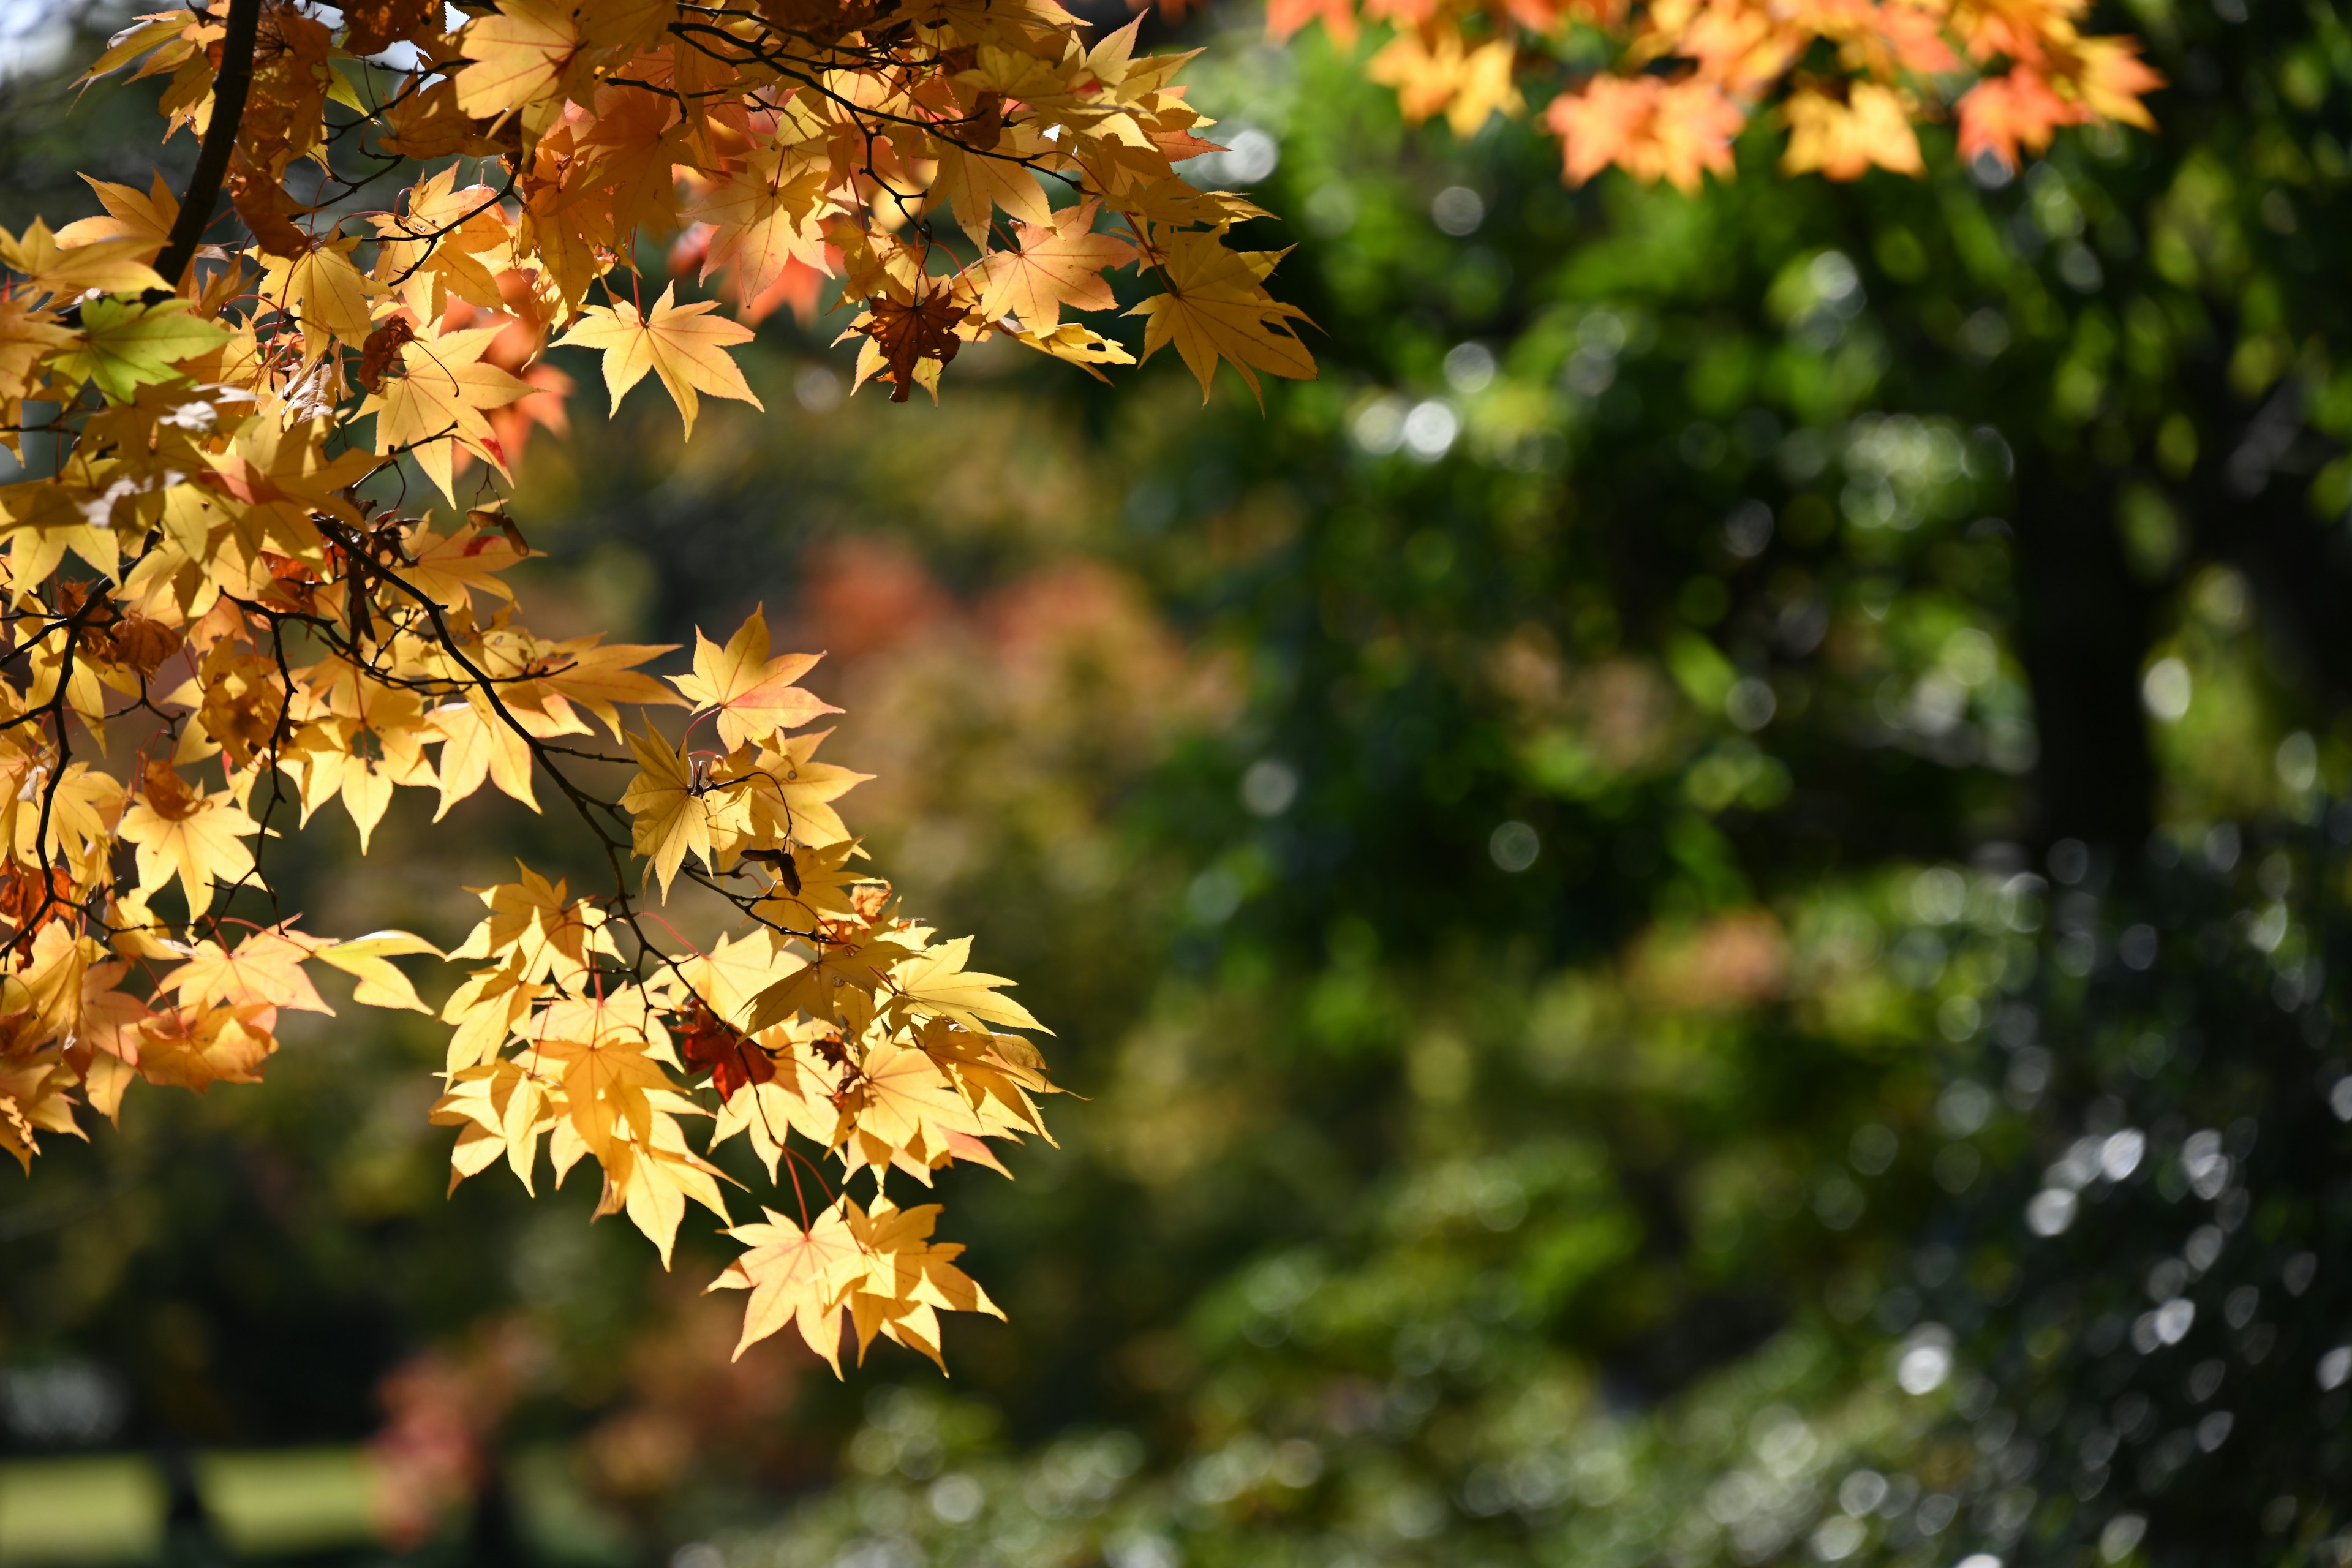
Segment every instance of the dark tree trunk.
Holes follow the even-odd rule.
[[[2015,479],[2014,546],[2021,604],[2019,647],[2031,686],[2040,747],[2034,780],[2036,837],[2043,847],[2068,837],[2113,852],[2119,866],[2135,858],[2151,830],[2155,773],[2140,693],[2143,664],[2150,639],[2150,594],[2131,572],[2113,515],[2113,473],[2078,456],[2021,452]]]

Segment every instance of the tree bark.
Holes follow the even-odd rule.
[[[157,271],[173,289],[191,265],[210,219],[232,156],[252,79],[261,0],[230,0],[219,69],[215,78],[212,112],[196,163],[166,245],[154,265]]]

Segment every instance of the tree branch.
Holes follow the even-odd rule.
[[[156,269],[173,289],[194,258],[228,167],[253,75],[260,0],[230,0],[220,68],[215,82],[213,109],[194,173],[183,198],[167,245],[154,265]]]

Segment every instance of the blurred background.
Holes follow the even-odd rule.
[[[887,1344],[844,1382],[776,1339],[730,1363],[740,1300],[698,1293],[732,1247],[690,1233],[670,1274],[579,1184],[536,1202],[487,1176],[444,1198],[446,1133],[425,1123],[441,1031],[352,1009],[289,1044],[261,1088],[132,1095],[121,1125],[0,1179],[0,1563],[275,1561],[762,1568],[1505,1564],[2352,1563],[2352,1078],[2346,1069],[2352,858],[2352,312],[2337,205],[2352,179],[2352,34],[2332,6],[2142,0],[2094,22],[2139,31],[2167,78],[2157,133],[2072,132],[2022,174],[1960,164],[1930,128],[1928,178],[1779,179],[1768,134],[1700,196],[1558,180],[1558,148],[1522,124],[1414,130],[1317,35],[1277,49],[1246,5],[1146,24],[1147,43],[1209,46],[1188,74],[1226,147],[1195,180],[1254,193],[1324,376],[1210,401],[1171,360],[1104,387],[999,342],[960,355],[938,408],[851,396],[836,325],[770,316],[745,367],[769,412],[712,405],[691,447],[650,393],[608,421],[593,394],[530,438],[518,501],[535,626],[676,642],[766,605],[782,646],[830,650],[810,684],[848,710],[826,753],[879,776],[849,802],[884,870],[1053,1026],[1059,1142],[947,1180],[950,1232],[1012,1319],[951,1327],[949,1379]],[[0,225],[95,211],[74,171],[139,184],[183,165],[137,89],[73,91],[60,75],[117,16],[0,5]],[[364,863],[339,816],[279,862],[316,929],[461,934],[511,857],[572,865],[563,824],[478,799],[436,830],[404,798]]]

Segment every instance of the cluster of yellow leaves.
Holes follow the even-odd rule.
[[[753,1287],[745,1346],[793,1320],[810,1346],[836,1365],[844,1321],[853,1326],[861,1353],[878,1332],[939,1359],[938,1309],[995,1310],[949,1261],[960,1250],[929,1242],[933,1207],[898,1213],[880,1194],[881,1176],[893,1168],[928,1185],[934,1171],[961,1158],[1002,1170],[986,1140],[1045,1131],[1033,1095],[1053,1091],[1034,1047],[994,1027],[1038,1027],[995,976],[967,970],[970,939],[950,942],[890,910],[887,886],[856,869],[861,852],[831,804],[866,776],[814,759],[826,732],[786,733],[831,710],[792,682],[814,661],[806,655],[769,658],[765,622],[756,614],[723,647],[699,637],[693,671],[672,681],[717,733],[718,749],[676,746],[651,730],[628,737],[640,766],[623,800],[650,879],[749,877],[757,889],[741,901],[750,934],[722,937],[706,952],[667,957],[649,984],[615,987],[620,955],[605,910],[530,873],[482,892],[490,912],[451,957],[480,961],[442,1011],[453,1028],[437,1121],[458,1127],[452,1184],[502,1159],[529,1188],[543,1138],[559,1181],[584,1156],[604,1172],[601,1214],[625,1213],[667,1257],[689,1200],[726,1218],[719,1170],[694,1150],[680,1120],[715,1114],[685,1091],[703,1073],[717,1100],[711,1145],[743,1135],[775,1184],[790,1179],[802,1227],[780,1216],[731,1232],[753,1249],[719,1282]],[[845,1189],[861,1169],[875,1174],[876,1202],[861,1210]],[[795,1133],[840,1166],[834,1177],[787,1142]]]
[[[749,1251],[720,1282],[752,1288],[747,1344],[790,1318],[826,1358],[882,1335],[939,1356],[939,1311],[995,1310],[931,1237],[935,1208],[897,1209],[880,1188],[964,1159],[1000,1169],[990,1141],[1044,1131],[1034,1097],[1051,1090],[1024,1010],[953,942],[896,910],[833,804],[864,776],[816,759],[826,705],[797,684],[814,658],[772,655],[760,616],[665,681],[643,668],[670,648],[541,637],[520,623],[502,574],[530,553],[496,501],[458,510],[461,478],[494,496],[533,424],[561,425],[566,380],[540,357],[555,341],[599,352],[613,400],[656,375],[691,430],[702,395],[759,402],[730,353],[751,331],[667,288],[647,306],[632,273],[640,232],[682,230],[752,315],[793,278],[837,277],[867,375],[931,390],[959,344],[999,332],[1088,369],[1132,357],[1071,314],[1117,308],[1108,272],[1141,266],[1146,354],[1172,343],[1207,390],[1216,367],[1311,376],[1285,308],[1262,288],[1276,258],[1226,247],[1249,203],[1184,184],[1173,164],[1204,149],[1167,58],[1134,58],[1132,28],[1091,44],[1054,0],[761,0],[761,5],[509,0],[461,13],[425,0],[373,0],[333,12],[273,0],[142,16],[92,68],[163,77],[164,116],[200,135],[247,242],[198,245],[173,191],[92,182],[104,216],[0,236],[0,434],[20,477],[0,487],[0,1144],[25,1164],[86,1105],[114,1117],[133,1079],[194,1089],[258,1078],[285,1010],[326,1012],[310,965],[344,971],[362,1004],[429,1011],[393,960],[436,951],[406,932],[314,938],[279,912],[262,860],[283,825],[338,805],[365,849],[401,787],[430,794],[437,819],[488,784],[534,810],[551,781],[614,863],[615,885],[582,897],[530,871],[484,893],[490,913],[451,957],[473,967],[440,1012],[453,1030],[436,1120],[457,1129],[453,1182],[503,1157],[529,1186],[543,1140],[559,1178],[587,1157],[604,1174],[603,1213],[625,1214],[668,1257],[688,1201],[730,1218],[712,1145],[740,1135],[797,1215],[737,1229]],[[646,908],[680,885],[739,927],[701,952]],[[384,211],[361,210],[337,157],[425,166]],[[229,47],[244,26],[257,40],[240,110]],[[674,742],[643,711],[667,705],[694,715]],[[635,769],[623,794],[599,795],[593,769]],[[407,510],[409,471],[449,505]]]
[[[1874,165],[1915,175],[1924,170],[1914,121],[1955,113],[1962,157],[1991,156],[2014,168],[2022,153],[2044,149],[2059,128],[2105,120],[2151,126],[2142,98],[2162,83],[2129,38],[2081,33],[2087,0],[1271,0],[1268,24],[1278,38],[1318,20],[1342,44],[1352,43],[1361,20],[1389,23],[1393,30],[1365,67],[1371,79],[1395,88],[1405,116],[1416,122],[1443,113],[1458,135],[1472,135],[1494,115],[1525,113],[1522,82],[1555,71],[1560,45],[1587,58],[1596,38],[1616,64],[1549,99],[1541,120],[1563,142],[1565,178],[1578,184],[1612,164],[1643,180],[1695,191],[1706,173],[1731,177],[1734,138],[1768,104],[1789,133],[1782,170],[1853,180]]]

